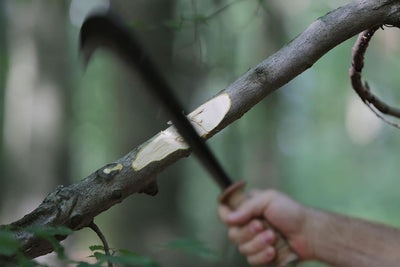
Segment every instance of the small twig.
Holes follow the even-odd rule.
[[[377,25],[361,33],[360,34],[353,48],[352,53],[352,59],[351,68],[349,69],[349,73],[351,80],[352,86],[353,88],[365,104],[381,119],[385,122],[395,127],[400,128],[400,125],[384,118],[385,117],[377,112],[377,111],[400,119],[400,109],[395,108],[390,106],[371,93],[368,83],[366,82],[363,84],[361,80],[361,76],[362,70],[364,66],[364,56],[370,41],[372,37],[376,30],[383,27],[383,25]]]
[[[382,120],[386,123],[392,126],[400,129],[400,124],[398,124],[387,119],[377,112],[375,108],[370,103],[366,102],[364,102],[367,106],[378,118]]]
[[[92,221],[89,225],[88,227],[92,229],[98,236],[102,242],[104,247],[105,254],[108,256],[110,256],[110,249],[105,237],[98,226]],[[107,259],[108,265],[108,267],[113,267],[113,264],[108,260]]]

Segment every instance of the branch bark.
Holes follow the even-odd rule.
[[[250,70],[210,100],[188,115],[194,124],[206,140],[242,116],[251,108],[269,94],[279,88],[310,67],[322,56],[337,45],[360,32],[376,25],[387,24],[400,26],[400,2],[395,0],[359,0],[337,9],[314,21],[307,29],[291,42],[274,54]],[[34,258],[48,253],[53,250],[49,243],[22,229],[32,225],[55,226],[65,226],[77,231],[90,225],[94,217],[134,193],[147,193],[153,195],[157,193],[157,189],[155,177],[161,171],[178,160],[190,154],[188,146],[184,143],[172,126],[166,130],[159,133],[140,146],[114,162],[103,167],[79,182],[66,187],[60,186],[46,197],[39,207],[21,219],[8,225],[11,229],[15,229],[16,236],[21,242],[23,251],[27,256]]]

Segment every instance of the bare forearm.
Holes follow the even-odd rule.
[[[313,258],[320,261],[339,266],[399,266],[400,260],[400,230],[383,225],[369,222],[336,214],[310,209],[309,211],[307,232],[310,242],[309,246],[312,250]]]

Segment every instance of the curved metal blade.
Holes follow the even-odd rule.
[[[83,24],[80,33],[80,47],[86,64],[88,63],[94,51],[100,47],[105,47],[116,53],[123,60],[135,71],[139,71],[143,79],[147,84],[153,96],[157,98],[169,115],[174,125],[203,165],[209,172],[223,190],[232,184],[232,180],[228,176],[204,141],[198,134],[184,114],[184,109],[175,96],[165,79],[155,66],[150,57],[136,39],[131,30],[126,27],[116,16],[106,12],[106,14],[93,15],[87,18]]]

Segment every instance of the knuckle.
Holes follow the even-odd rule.
[[[271,245],[275,243],[275,238],[276,240],[275,234],[272,230],[268,229],[264,231],[257,236],[257,244],[258,242],[260,247],[262,246]]]
[[[247,227],[249,232],[253,234],[255,234],[261,231],[264,227],[262,223],[259,219],[253,219],[248,225]]]

